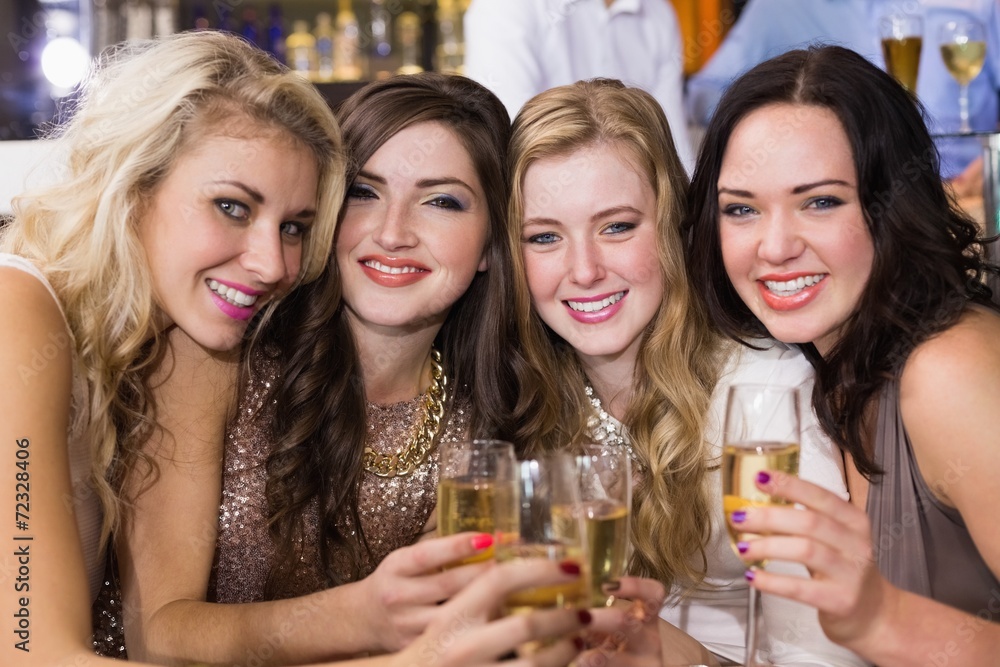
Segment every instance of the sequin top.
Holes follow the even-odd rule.
[[[274,361],[262,363],[261,372],[249,380],[241,399],[239,413],[227,431],[224,458],[223,489],[213,586],[209,599],[229,604],[263,600],[266,580],[275,558],[275,549],[267,529],[266,462],[273,446],[269,431],[274,418],[275,400],[269,393],[279,375]],[[435,506],[438,477],[438,450],[436,446],[422,465],[410,475],[384,478],[364,471],[359,493],[359,518],[371,553],[361,561],[361,578],[371,573],[389,552],[417,541]],[[385,406],[368,403],[368,445],[378,452],[393,453],[406,444],[421,425],[426,397],[422,394],[408,401]],[[318,506],[315,501],[307,508],[300,564],[288,589],[281,591],[278,597],[301,596],[327,587],[319,557]],[[469,399],[456,396],[439,443],[467,438]],[[333,552],[331,568],[341,581],[353,580],[346,552]],[[355,536],[353,522],[346,515],[337,522],[342,531]]]

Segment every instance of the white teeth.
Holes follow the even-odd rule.
[[[816,274],[814,275],[801,277],[787,281],[763,281],[768,290],[782,296],[790,295],[798,292],[806,287],[816,284],[825,278],[825,274]]]
[[[208,284],[211,290],[228,302],[239,307],[248,307],[253,305],[257,301],[258,295],[249,295],[233,288],[220,283],[217,280],[209,279]]]
[[[596,312],[608,307],[622,299],[626,292],[621,291],[600,301],[591,301],[587,302],[571,301],[566,302],[572,310],[579,312]]]
[[[363,264],[380,272],[392,275],[396,275],[408,273],[417,273],[423,271],[415,267],[408,266],[404,267],[391,267],[374,260],[365,260]]]

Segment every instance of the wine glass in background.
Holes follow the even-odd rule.
[[[503,440],[475,440],[444,443],[441,448],[439,485],[437,500],[438,534],[444,537],[466,531],[494,534],[494,505],[498,502],[508,506],[514,490],[514,475],[516,461],[512,444]],[[494,554],[492,547],[455,564],[464,564],[484,561],[492,558]]]
[[[890,14],[880,19],[880,34],[883,53],[887,71],[902,85],[915,95],[923,36],[923,23],[921,17],[907,14]]]
[[[568,560],[580,564],[581,577],[571,583],[527,589],[509,595],[505,602],[504,612],[508,614],[524,613],[533,609],[586,606],[589,600],[587,555],[583,520],[580,510],[580,487],[575,456],[567,452],[556,452],[532,460],[518,461],[514,478],[514,495],[506,502],[495,502],[496,558],[498,562],[522,558],[543,558],[560,562]]]
[[[796,388],[746,384],[730,386],[726,411],[722,466],[722,488],[725,517],[740,509],[786,503],[759,490],[755,483],[759,472],[766,470],[798,475],[800,431],[799,396]],[[746,667],[757,667],[763,664],[757,660],[758,634],[757,630],[758,610],[758,591],[750,585],[749,591],[746,645]],[[738,543],[755,539],[755,535],[736,530],[731,521],[726,521],[732,548],[738,553]],[[757,562],[752,565],[762,567],[765,563]]]
[[[959,104],[960,108],[960,124],[959,131],[965,133],[971,132],[969,117],[968,87],[970,82],[978,76],[984,65],[986,50],[985,28],[979,21],[971,20],[951,21],[941,27],[939,38],[940,49],[945,66],[958,83],[960,88]]]
[[[581,502],[579,508],[583,519],[590,573],[589,581],[590,605],[595,607],[608,606],[613,603],[615,597],[602,591],[603,584],[616,581],[625,574],[629,548],[629,523],[632,489],[631,467],[628,453],[623,447],[601,444],[584,444],[571,449],[576,456],[580,484]]]

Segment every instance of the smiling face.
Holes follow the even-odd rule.
[[[524,217],[521,238],[526,277],[534,308],[549,327],[572,346],[585,366],[601,361],[627,364],[630,371],[634,364],[642,334],[654,316],[663,297],[663,280],[657,257],[656,195],[649,180],[617,146],[604,144],[585,147],[565,157],[543,158],[529,165],[523,183]]]
[[[249,125],[243,138],[209,133],[178,158],[154,192],[149,206],[139,223],[139,237],[147,256],[154,294],[164,325],[175,324],[204,348],[217,351],[229,350],[240,344],[250,318],[270,300],[286,291],[298,277],[303,247],[303,233],[312,223],[317,201],[317,165],[313,154],[304,145],[273,129]]]
[[[743,301],[776,339],[790,343],[813,342],[821,354],[826,354],[839,339],[843,326],[855,310],[870,276],[875,248],[863,217],[851,148],[843,127],[833,112],[822,107],[779,104],[756,109],[737,125],[726,148],[718,181],[721,249],[727,274]]]
[[[477,272],[487,269],[484,253],[489,221],[486,197],[471,158],[456,134],[441,122],[421,122],[397,132],[372,155],[349,188],[345,211],[338,233],[336,256],[343,283],[343,297],[353,326],[412,331],[442,325],[452,305],[466,292]]]

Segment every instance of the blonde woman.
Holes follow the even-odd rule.
[[[525,371],[518,413],[522,439],[540,449],[589,438],[628,449],[638,474],[632,509],[632,574],[656,578],[675,593],[661,615],[724,658],[742,659],[747,586],[741,561],[731,551],[726,538],[717,465],[721,450],[719,431],[726,386],[736,381],[798,385],[811,381],[809,365],[801,355],[768,340],[760,350],[742,350],[720,339],[687,280],[680,226],[685,209],[687,181],[662,110],[648,94],[609,80],[596,80],[548,90],[529,101],[515,120],[511,150],[512,183],[509,238],[516,267],[515,305],[524,352],[533,371]],[[815,618],[787,605],[765,604],[773,659],[787,665],[819,656],[827,664],[856,664],[852,656],[825,640]],[[802,474],[843,492],[843,474],[829,442],[808,431],[803,440]],[[785,640],[786,623],[796,621],[797,634]]]

